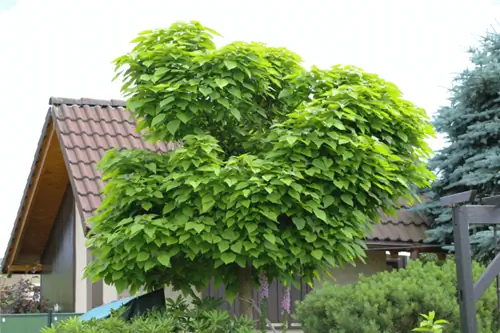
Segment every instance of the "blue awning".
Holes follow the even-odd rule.
[[[138,297],[136,296],[121,299],[113,301],[107,304],[97,307],[82,315],[79,319],[82,321],[86,321],[92,319],[102,319],[106,318],[110,315],[112,310],[116,310],[132,301]]]

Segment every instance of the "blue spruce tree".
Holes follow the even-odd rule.
[[[495,32],[485,34],[476,47],[469,49],[472,65],[457,76],[451,89],[449,105],[439,109],[434,121],[437,131],[446,134],[450,145],[438,152],[429,163],[430,168],[436,173],[437,178],[429,194],[434,200],[422,206],[435,220],[429,234],[429,241],[439,242],[444,245],[451,245],[453,241],[450,210],[440,207],[438,199],[443,196],[473,189],[477,190],[477,199],[500,193],[500,34]],[[475,229],[471,241],[476,258],[481,261],[489,259],[493,250],[493,237],[491,228]]]

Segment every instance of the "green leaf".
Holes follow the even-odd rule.
[[[142,262],[148,260],[150,256],[148,253],[144,252],[140,252],[137,256],[136,260],[139,262]]]
[[[179,111],[178,111],[176,115],[178,119],[184,123],[188,123],[190,119],[190,117],[184,113]]]
[[[324,208],[327,208],[332,205],[334,201],[334,197],[330,195],[326,195],[323,199],[323,202]]]
[[[333,122],[333,126],[340,130],[345,130],[345,127],[341,121],[337,119],[334,119]]]
[[[288,89],[284,89],[282,90],[281,90],[278,96],[278,99],[281,99],[287,97],[291,95],[291,91]]]
[[[224,252],[221,256],[221,258],[220,258],[226,265],[234,262],[236,258],[236,254],[229,252]]]
[[[143,202],[142,201],[141,205],[144,210],[149,211],[152,207],[152,203],[147,201]]]
[[[228,100],[225,98],[219,98],[217,101],[227,109],[230,109],[230,105]]]
[[[314,234],[308,234],[305,238],[308,243],[313,243],[317,240],[317,236]]]
[[[193,229],[198,233],[202,233],[200,232],[203,231],[205,227],[203,224],[192,222],[187,222],[185,226],[185,230],[187,231]]]
[[[152,261],[147,261],[144,266],[144,271],[147,272],[149,271],[156,266],[156,263]]]
[[[229,80],[228,82],[227,80],[222,78],[217,78],[219,79],[215,79],[215,83],[216,83],[218,87],[222,89],[223,88],[229,84]]]
[[[236,253],[241,253],[242,247],[242,243],[240,242],[238,242],[231,245],[231,250]]]
[[[265,239],[269,241],[270,243],[275,244],[276,240],[274,235],[270,234],[265,234],[263,235]]]
[[[212,195],[208,193],[204,195],[202,199],[202,208],[201,212],[204,213],[208,211],[212,208],[215,203],[215,201]]]
[[[298,138],[294,136],[287,136],[286,139],[289,144],[292,145],[296,142]]]
[[[229,248],[230,247],[228,242],[222,241],[217,244],[220,252],[224,252],[228,250]]]
[[[241,120],[241,115],[238,109],[234,108],[231,108],[230,111],[233,116],[239,121]]]
[[[316,209],[313,209],[314,213],[316,216],[317,217],[323,221],[328,222],[326,213],[322,210],[318,208],[314,208]]]
[[[211,94],[213,90],[209,87],[200,87],[199,89],[201,93],[205,96],[207,96]]]
[[[173,135],[176,133],[180,125],[181,121],[179,120],[172,120],[167,124],[167,128],[169,132]]]
[[[321,260],[323,256],[323,251],[319,250],[314,250],[311,252],[311,256],[318,260]]]
[[[146,163],[146,168],[151,171],[151,172],[156,173],[157,169],[157,167],[156,163],[148,163],[147,165]]]
[[[169,267],[171,267],[171,256],[167,254],[161,254],[161,255],[157,257],[158,261],[164,266]]]
[[[169,68],[165,67],[160,67],[162,68],[158,68],[155,72],[155,76],[160,76],[164,74],[169,71]]]
[[[375,143],[373,146],[377,152],[378,152],[383,155],[388,155],[390,152],[388,148],[385,144],[379,143]]]
[[[171,102],[175,100],[175,97],[174,96],[170,96],[164,99],[160,102],[160,107],[162,108],[167,105],[171,103]]]
[[[255,231],[257,230],[258,226],[257,224],[253,223],[246,223],[245,226],[249,234],[251,234]]]
[[[144,229],[144,225],[142,224],[133,224],[130,229],[131,233],[134,234],[135,234],[140,231]]]
[[[406,142],[408,141],[408,137],[405,133],[397,131],[397,135],[404,141],[402,142]]]
[[[166,118],[166,114],[162,113],[154,117],[151,123],[151,126],[155,126],[160,123]]]
[[[349,193],[345,193],[341,195],[341,200],[347,204],[351,206],[353,206],[353,204],[352,195],[348,194]]]
[[[175,204],[172,202],[168,202],[164,207],[162,211],[163,214],[167,214],[171,212],[175,207]]]
[[[297,217],[295,217],[292,218],[293,223],[295,224],[298,230],[300,230],[304,229],[306,222],[304,218],[295,216]]]
[[[224,60],[224,63],[228,70],[232,70],[232,69],[237,67],[237,63],[235,61],[229,60]]]
[[[240,99],[241,99],[241,92],[239,88],[235,86],[232,86],[228,91],[234,96]]]

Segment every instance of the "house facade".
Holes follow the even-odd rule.
[[[149,149],[160,153],[175,149],[173,145],[161,143],[153,145],[143,140],[128,112],[124,101],[81,99],[50,98],[50,105],[30,174],[7,249],[2,264],[2,273],[11,276],[28,273],[41,275],[41,293],[63,312],[83,312],[126,295],[118,295],[114,287],[100,282],[93,283],[89,278],[83,278],[84,267],[92,260],[90,250],[85,247],[85,236],[91,226],[87,222],[102,201],[101,192],[103,185],[100,172],[96,170],[96,164],[109,148],[131,149],[136,148]],[[396,256],[399,251],[438,251],[439,246],[423,243],[428,222],[416,213],[400,211],[396,217],[381,216],[382,222],[376,225],[367,239],[368,249],[366,263],[332,270],[336,283],[344,284],[357,281],[359,274],[369,275],[389,269],[387,251]],[[272,321],[280,321],[279,300],[283,292],[283,286],[273,283],[270,289],[270,316]],[[310,290],[310,286],[304,285],[300,288],[291,290],[293,300],[302,299]],[[205,295],[223,297],[223,287],[216,289],[212,285],[205,291]],[[225,304],[227,308],[237,309],[237,304]],[[173,294],[167,288],[165,294]]]

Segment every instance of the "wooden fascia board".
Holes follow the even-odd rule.
[[[9,275],[17,273],[18,274],[36,274],[42,272],[43,272],[43,266],[41,265],[9,265],[8,268],[8,273]]]
[[[367,247],[368,245],[368,250],[374,251],[375,250],[380,250],[384,249],[391,250],[399,250],[401,251],[418,249],[427,250],[436,250],[436,252],[441,252],[441,246],[437,244],[421,243],[409,243],[389,241],[366,241]]]
[[[29,213],[32,204],[35,197],[39,190],[38,184],[42,174],[47,156],[51,145],[55,137],[55,129],[52,121],[49,125],[48,135],[45,143],[43,146],[40,157],[38,163],[37,169],[31,182],[31,189],[26,199],[24,207],[23,212],[19,221],[17,233],[17,237],[15,237],[9,256],[8,267],[15,266],[14,263],[15,259],[19,253],[21,244],[23,239]],[[10,275],[10,270],[8,270]]]

